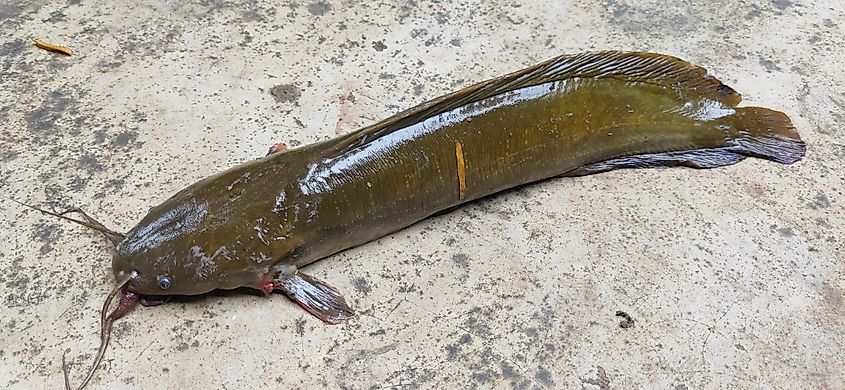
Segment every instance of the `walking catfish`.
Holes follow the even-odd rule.
[[[341,137],[290,150],[275,149],[270,154],[194,183],[154,208],[126,235],[110,230],[83,214],[77,221],[104,233],[116,245],[112,270],[118,283],[103,308],[101,348],[84,384],[90,380],[105,351],[112,322],[140,301],[148,304],[160,295],[192,295],[247,286],[266,292],[279,291],[323,321],[333,324],[346,320],[353,314],[341,294],[327,283],[303,272],[303,267],[339,251],[365,243],[401,229],[434,214],[505,189],[553,177],[585,175],[619,168],[673,166],[710,168],[734,164],[750,156],[787,164],[800,160],[806,148],[786,114],[765,108],[737,106],[741,96],[699,67],[676,58],[660,54],[627,52],[595,52],[560,56],[525,69],[448,94]],[[120,304],[107,316],[111,299],[120,294]],[[47,212],[70,220],[65,213]]]

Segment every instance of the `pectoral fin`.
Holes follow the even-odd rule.
[[[293,275],[281,275],[274,283],[278,289],[285,293],[288,297],[310,313],[328,324],[337,324],[346,320],[354,315],[352,310],[338,290],[321,280],[297,270]]]

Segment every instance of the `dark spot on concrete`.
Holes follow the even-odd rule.
[[[550,372],[545,369],[541,368],[535,373],[535,379],[536,379],[540,382],[546,386],[551,386],[554,384],[553,383]]]
[[[411,36],[413,38],[423,37],[427,35],[428,31],[425,29],[419,28],[412,29]]]
[[[472,344],[472,337],[468,334],[463,334],[460,338],[456,343],[452,344],[446,346],[447,354],[447,360],[455,360],[458,356],[459,353],[464,345]]]
[[[504,377],[510,379],[514,379],[519,377],[519,374],[514,367],[509,364],[509,363],[502,361],[500,364],[501,370]]]
[[[403,283],[404,284],[400,286],[398,291],[401,293],[407,293],[414,292],[418,291],[418,286],[415,284],[407,285]]]
[[[707,23],[701,18],[690,17],[688,11],[674,7],[653,7],[646,5],[642,5],[638,2],[631,2],[631,4],[624,4],[615,0],[606,0],[602,1],[608,12],[608,23],[628,33],[643,34],[658,36],[668,35],[681,36],[705,28],[709,28],[713,25]],[[671,26],[671,28],[656,28],[652,26]],[[643,23],[644,19],[650,23]]]
[[[845,313],[845,297],[842,291],[838,289],[833,285],[827,283],[823,283],[822,292],[823,300],[829,308],[840,312],[840,314]]]
[[[94,142],[97,144],[102,144],[105,140],[107,136],[106,132],[102,130],[96,130],[94,133]]]
[[[828,28],[832,28],[838,26],[830,19],[824,19],[823,24],[824,26]]]
[[[10,279],[12,280],[7,281],[5,287],[10,290],[21,291],[26,291],[32,279],[28,275],[22,274],[13,274]]]
[[[186,351],[189,347],[188,343],[182,342],[175,348],[179,351],[182,352]]]
[[[781,10],[783,10],[792,6],[793,4],[791,1],[787,0],[773,0],[772,3],[775,7]]]
[[[625,4],[620,4],[614,1],[607,1],[606,3],[612,6],[612,15],[615,19],[616,18],[623,16],[624,14],[628,12],[629,6]]]
[[[462,253],[457,253],[452,255],[452,261],[456,263],[460,268],[468,268],[469,264],[468,263],[468,257],[466,254]]]
[[[803,75],[807,75],[806,71],[802,68],[801,67],[796,65],[792,65],[789,69],[791,72]],[[802,95],[798,95],[798,100],[803,102],[806,98],[806,95]],[[805,92],[804,91],[803,87],[801,92],[802,94]]]
[[[455,47],[460,47],[462,43],[460,39],[458,38],[454,38],[449,41],[450,45],[454,46]]]
[[[58,133],[58,125],[65,113],[74,114],[78,114],[78,111],[72,107],[74,101],[59,90],[56,90],[49,94],[40,107],[26,114],[25,119],[30,130],[40,136],[52,136]]]
[[[782,228],[778,228],[775,230],[779,233],[778,234],[784,237],[790,237],[794,236],[794,231],[789,227],[784,227]]]
[[[354,280],[354,286],[357,291],[365,295],[369,293],[371,290],[370,285],[369,287],[368,282],[365,278],[361,277],[356,277]]]
[[[80,191],[86,187],[89,181],[90,175],[89,175],[84,178],[79,175],[75,175],[68,181],[68,187],[71,192],[76,192]]]
[[[829,207],[831,203],[827,197],[824,193],[819,193],[813,200],[813,201],[810,205],[811,208],[816,209],[824,209]]]
[[[742,351],[746,351],[746,348],[742,345],[737,343],[736,345],[735,343],[735,348],[736,348]]]
[[[116,136],[112,143],[114,146],[121,147],[125,147],[130,143],[135,141],[138,137],[138,133],[134,131],[124,131]]]
[[[404,20],[409,17],[412,11],[417,5],[416,0],[406,0],[402,6],[400,7],[398,15],[400,23],[404,23]]]
[[[760,8],[756,5],[752,5],[750,10],[746,13],[745,18],[746,20],[750,20],[761,16],[762,12]]]
[[[306,320],[302,319],[298,319],[295,324],[297,333],[301,336],[303,336],[305,332],[305,328]]]
[[[458,342],[460,344],[464,345],[471,344],[472,342],[472,338],[469,333],[464,333],[466,334],[462,335]]]
[[[781,71],[781,68],[778,67],[776,63],[768,59],[762,58],[762,56],[759,60],[760,65],[768,72],[770,73],[774,71]]]
[[[477,382],[484,383],[490,382],[493,378],[493,375],[488,372],[485,371],[481,372],[477,372],[472,374],[472,378]]]
[[[107,188],[111,188],[117,190],[121,190],[125,184],[125,180],[121,178],[117,178],[115,179],[111,179],[105,183]]]
[[[434,15],[435,19],[437,23],[442,25],[447,23],[449,20],[449,14],[445,12],[439,11],[437,11]]]
[[[492,317],[495,309],[491,307],[487,307],[483,308],[479,307],[474,307],[468,311],[464,323],[466,327],[473,331],[474,334],[483,338],[488,339],[494,337],[489,325],[485,320]]]
[[[845,160],[845,145],[837,144],[833,144],[833,146],[837,149],[833,151],[840,160]]]
[[[52,250],[52,244],[56,242],[63,234],[63,229],[59,224],[42,224],[38,225],[34,232],[33,238],[42,243],[39,254],[44,255],[48,253]]]
[[[411,256],[412,260],[411,263],[414,264],[418,264],[425,263],[427,259],[417,254],[415,254]]]
[[[43,21],[51,24],[55,23],[63,21],[66,19],[66,15],[61,10],[58,10],[51,12],[49,18]]]
[[[250,46],[249,45],[253,42],[254,39],[252,35],[247,31],[242,31],[243,40],[240,44],[240,46],[245,48]]]
[[[460,345],[451,344],[446,346],[447,354],[447,360],[452,361],[456,359],[460,350]]]
[[[81,156],[77,163],[79,167],[85,170],[89,173],[92,173],[103,170],[103,166],[101,165],[96,157],[90,154],[85,155]]]
[[[415,96],[421,96],[424,90],[424,86],[421,84],[415,84],[413,87],[413,92]]]
[[[383,42],[384,41],[374,41],[372,44],[373,48],[378,52],[380,52],[388,48],[387,47]]]
[[[13,160],[18,157],[18,152],[13,150],[4,150],[0,155],[0,160],[4,161],[2,162],[7,162]]]
[[[297,103],[301,95],[300,89],[294,84],[283,84],[272,87],[269,92],[274,98],[277,102],[282,103]]]
[[[313,15],[317,16],[321,16],[330,11],[332,7],[331,4],[325,1],[317,1],[319,2],[312,3],[307,6],[308,11]]]
[[[0,25],[9,24],[20,24],[19,20],[21,15],[24,8],[22,4],[24,2],[2,2],[0,5]],[[5,58],[6,53],[0,53]]]
[[[26,42],[22,39],[14,39],[0,46],[0,57],[7,59],[19,55],[24,52],[26,46]],[[0,6],[0,21],[5,17],[2,16],[3,8],[5,6]]]
[[[118,337],[122,337],[132,330],[132,326],[130,322],[120,322],[115,328],[113,332],[114,332],[114,336]]]

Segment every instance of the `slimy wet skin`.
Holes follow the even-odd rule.
[[[213,290],[249,287],[266,292],[279,291],[326,323],[340,323],[353,315],[343,296],[329,284],[300,271],[304,266],[337,252],[369,242],[445,210],[506,189],[557,176],[579,176],[621,168],[675,166],[710,168],[733,164],[751,156],[788,164],[801,159],[806,148],[785,113],[757,107],[738,107],[741,95],[700,68],[673,57],[650,53],[602,52],[561,56],[514,73],[489,80],[433,100],[355,132],[330,140],[291,150],[276,146],[268,156],[249,162],[190,185],[150,211],[137,226],[124,235],[110,231],[116,247],[112,265],[122,303],[112,315],[103,317],[103,331],[106,335],[111,323],[137,302],[150,302],[157,296],[202,294]],[[94,369],[105,352],[105,335]]]

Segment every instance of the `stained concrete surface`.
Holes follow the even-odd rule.
[[[150,208],[184,186],[227,167],[262,155],[270,145],[283,141],[294,147],[343,134],[430,98],[562,53],[599,49],[648,50],[672,54],[699,64],[744,95],[745,103],[780,109],[791,116],[808,146],[807,158],[791,167],[752,159],[731,167],[702,171],[686,169],[625,170],[582,178],[553,180],[491,197],[307,267],[345,293],[358,315],[343,326],[325,326],[280,295],[212,294],[197,300],[135,310],[117,324],[108,356],[91,387],[181,389],[230,388],[671,388],[845,388],[845,283],[843,190],[845,77],[845,7],[840,0],[798,1],[464,1],[147,1],[71,2],[22,1],[0,3],[0,184],[3,196],[45,205],[47,185],[119,230],[128,230]],[[97,347],[98,309],[113,283],[108,244],[89,231],[32,212],[0,198],[0,388],[56,388],[62,386],[60,355],[67,348],[73,384],[79,382]],[[31,37],[71,46],[77,54],[68,58],[34,48]],[[633,315],[634,327],[620,329],[616,309]]]

